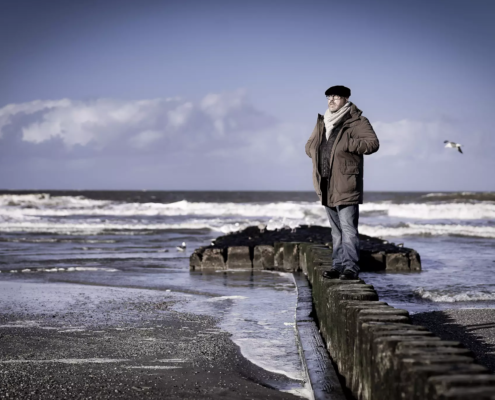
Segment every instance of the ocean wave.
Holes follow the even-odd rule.
[[[184,200],[172,203],[128,203],[92,200],[83,198],[78,196],[42,197],[38,199],[37,195],[0,195],[0,216],[12,220],[33,219],[46,216],[61,217],[82,215],[89,216],[120,216],[125,217],[134,216],[211,216],[278,217],[287,217],[302,219],[320,212],[320,207],[317,202],[290,202],[256,203],[229,203],[191,202]]]
[[[379,211],[391,217],[414,219],[452,220],[472,220],[495,219],[495,203],[485,202],[487,203],[452,203],[432,204],[416,203],[402,204],[380,203],[368,203],[360,206],[360,212],[367,213]]]
[[[459,293],[445,293],[445,291],[437,290],[425,290],[424,288],[420,288],[416,290],[415,289],[414,293],[424,299],[430,300],[434,302],[446,302],[450,303],[457,302],[489,301],[495,301],[495,293],[491,292],[486,292],[473,290]]]
[[[327,218],[323,207],[316,202],[233,203],[216,203],[180,201],[173,203],[126,203],[86,199],[81,196],[67,196],[51,197],[47,195],[0,195],[0,230],[8,232],[46,233],[66,235],[128,234],[132,235],[136,232],[187,229],[194,230],[203,229],[226,233],[238,231],[253,225],[266,224],[269,231],[286,227],[295,228],[301,225],[313,225],[328,226]],[[495,238],[495,225],[489,222],[495,219],[495,203],[488,202],[478,203],[411,203],[395,204],[391,202],[375,202],[361,205],[361,232],[368,235],[381,237],[394,236],[456,235],[471,237]],[[432,223],[422,223],[428,220]],[[387,221],[386,217],[393,219]]]
[[[380,225],[376,226],[364,225],[365,224],[359,226],[359,232],[366,235],[377,237],[415,236],[460,236],[486,238],[495,238],[495,227],[489,226],[475,226],[456,224],[402,224],[399,226],[384,226]]]
[[[236,232],[251,226],[266,223],[268,231],[283,228],[295,228],[309,221],[295,219],[277,218],[268,220],[264,219],[246,219],[239,222],[227,221],[221,217],[211,219],[189,219],[182,222],[168,223],[145,223],[134,221],[103,221],[98,220],[90,222],[86,220],[22,222],[4,222],[0,224],[0,229],[4,232],[45,233],[60,235],[102,235],[122,234],[132,235],[136,233],[140,234],[144,231],[189,230],[209,230],[224,233]],[[361,223],[359,229],[362,234],[379,237],[414,236],[441,236],[445,235],[487,238],[495,238],[495,226],[489,225],[443,224],[402,223],[395,225],[372,225]],[[313,218],[311,225],[328,227],[327,218],[323,216],[318,219]]]
[[[16,223],[12,222],[8,223],[0,223],[0,229],[4,232],[45,233],[65,235],[88,235],[111,234],[115,232],[119,234],[133,234],[133,232],[192,229],[193,230],[204,229],[226,233],[242,230],[249,226],[258,224],[260,221],[243,221],[240,223],[224,223],[227,221],[220,219],[206,219],[202,220],[190,220],[180,223],[133,223],[97,222],[89,223],[83,220],[79,221],[64,222],[58,221],[22,222]],[[285,226],[286,224],[276,222],[271,226]]]
[[[467,200],[480,201],[495,201],[495,192],[467,192],[435,192],[426,194],[421,196],[421,198],[427,201],[431,201],[440,200],[444,201],[447,200],[457,202],[463,202]]]
[[[130,203],[94,200],[88,199],[81,196],[66,196],[52,197],[47,194],[41,195],[0,195],[0,222],[35,221],[49,217],[91,216],[130,217],[205,216],[218,217],[276,218],[285,218],[292,221],[297,220],[301,224],[314,224],[326,215],[322,206],[316,202],[294,202],[250,203],[226,203],[192,202],[184,200],[172,203]],[[472,220],[495,219],[495,202],[490,201],[471,203],[467,202],[413,203],[396,204],[389,201],[367,203],[359,206],[363,216],[378,214],[399,218],[441,220]]]
[[[104,200],[97,200],[89,199],[83,196],[52,196],[47,193],[40,193],[38,194],[30,194],[14,195],[8,194],[0,195],[0,207],[10,206],[8,207],[35,208],[33,209],[42,208],[58,208],[67,209],[76,208],[101,207],[113,203],[112,201]]]
[[[433,193],[429,193],[425,195],[421,196],[426,198],[431,197],[441,197],[460,196],[460,197],[464,196],[468,196],[476,194],[475,192],[453,192],[455,193],[447,192],[435,192]]]

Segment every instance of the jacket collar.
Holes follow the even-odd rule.
[[[344,124],[347,125],[359,119],[362,113],[362,111],[356,107],[357,106],[353,103],[351,103],[350,112],[350,118],[347,119]]]

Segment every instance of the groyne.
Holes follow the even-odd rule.
[[[192,269],[234,269],[239,268],[272,269],[296,273],[299,296],[296,324],[300,338],[306,336],[304,328],[314,337],[314,329],[304,323],[312,318],[321,335],[321,346],[315,338],[309,353],[302,348],[303,361],[316,399],[341,399],[342,393],[335,385],[337,375],[332,365],[318,354],[318,348],[325,347],[332,360],[343,385],[357,400],[495,400],[495,376],[476,362],[472,353],[458,342],[441,340],[422,326],[412,325],[407,311],[395,308],[380,300],[373,286],[360,279],[347,281],[323,278],[322,273],[332,266],[332,252],[323,237],[312,241],[294,241],[294,236],[270,243],[261,241],[263,229],[253,227],[246,245],[245,231],[229,240],[229,235],[219,238],[209,247],[200,248],[191,256],[190,263]],[[360,267],[366,271],[366,260],[375,260],[368,270],[403,270],[416,271],[421,269],[419,254],[413,250],[370,239],[375,250],[368,252],[370,257],[365,257]],[[385,255],[381,258],[372,256],[382,251]],[[305,275],[309,284],[305,285],[300,275]],[[312,304],[310,312],[309,300]]]
[[[241,231],[228,234],[218,238],[208,246],[204,246],[195,250],[191,256],[190,261],[190,269],[221,269],[252,268],[258,270],[271,269],[293,272],[299,270],[297,243],[308,243],[319,244],[330,247],[332,241],[330,228],[304,225],[293,229],[285,228],[269,231],[263,225],[249,227]],[[364,235],[360,235],[360,267],[362,271],[421,271],[421,260],[419,255],[415,250],[377,238]],[[290,242],[294,243],[293,247],[288,247]]]
[[[472,353],[458,342],[441,340],[422,326],[412,325],[407,311],[392,307],[381,301],[373,286],[366,284],[363,280],[345,281],[323,278],[321,273],[331,265],[331,250],[324,246],[307,243],[298,244],[300,268],[307,277],[311,285],[314,310],[320,331],[329,352],[346,386],[358,400],[454,400],[481,400],[486,399],[495,400],[495,377],[484,367],[476,363]]]

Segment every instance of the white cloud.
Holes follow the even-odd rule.
[[[187,103],[180,105],[174,109],[168,112],[169,124],[171,127],[178,128],[184,125],[190,117],[194,107],[192,103],[188,102]]]
[[[126,144],[136,149],[146,149],[164,139],[172,139],[176,147],[193,147],[196,140],[204,143],[213,140],[219,140],[227,134],[231,141],[240,132],[257,126],[262,128],[273,125],[273,119],[249,104],[244,91],[240,90],[231,93],[207,94],[197,105],[179,98],[167,99],[149,99],[134,101],[127,101],[112,99],[100,99],[85,101],[78,101],[66,99],[54,101],[50,100],[46,101],[39,100],[27,103],[7,105],[0,110],[0,139],[15,120],[23,141],[36,144],[59,138],[67,148],[72,148],[76,145],[93,147],[100,150],[117,145],[122,146]]]
[[[0,107],[0,162],[4,161],[0,178],[4,187],[75,185],[106,187],[141,187],[147,186],[200,188],[219,187],[282,189],[299,188],[311,190],[311,160],[304,154],[304,146],[313,128],[313,122],[295,123],[289,120],[278,121],[249,102],[245,92],[241,90],[235,92],[210,94],[196,102],[178,98],[164,98],[129,101],[113,99],[77,100],[40,100]],[[438,117],[434,120],[422,121],[407,119],[389,122],[371,122],[380,140],[380,151],[366,158],[366,189],[415,190],[429,188],[440,190],[451,188],[484,188],[491,177],[495,147],[488,134],[478,125],[474,132],[471,120],[461,121]],[[445,139],[462,142],[466,151],[464,155],[443,147]]]
[[[236,129],[238,125],[235,119],[231,114],[235,114],[242,113],[243,107],[245,104],[244,97],[245,99],[245,90],[240,89],[232,93],[216,94],[208,94],[200,103],[201,110],[212,119],[217,132],[220,137],[224,135],[226,128]]]
[[[100,99],[86,102],[78,101],[69,101],[60,107],[48,107],[42,108],[38,107],[38,111],[44,111],[41,120],[22,127],[23,141],[38,143],[58,137],[69,147],[76,145],[85,146],[92,142],[98,147],[102,148],[129,131],[134,131],[137,135],[154,120],[164,108],[170,107],[170,102],[159,99],[128,102],[110,99]]]
[[[139,149],[148,147],[149,145],[158,140],[162,137],[163,133],[158,131],[146,130],[130,138],[130,142],[132,146]]]
[[[54,101],[50,100],[46,101],[38,100],[33,101],[19,104],[11,104],[7,105],[0,109],[0,138],[2,137],[3,129],[7,126],[12,122],[12,117],[18,114],[33,114],[40,111],[48,110],[52,108],[60,108],[69,107],[72,102],[68,99],[63,99]]]

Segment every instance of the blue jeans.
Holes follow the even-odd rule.
[[[359,259],[359,240],[358,233],[359,205],[341,205],[343,206],[331,207],[324,206],[329,220],[332,232],[333,252],[333,268],[341,272],[348,270],[358,274],[360,270],[358,265]]]

